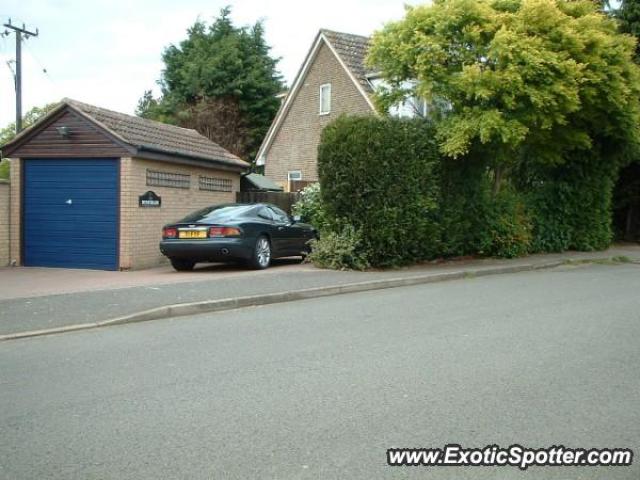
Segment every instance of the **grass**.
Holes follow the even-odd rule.
[[[563,265],[583,265],[587,264],[608,265],[617,265],[621,264],[634,263],[633,259],[623,255],[608,258],[600,259],[568,259],[563,262]]]

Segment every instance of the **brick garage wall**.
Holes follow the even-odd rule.
[[[235,201],[235,192],[239,190],[240,177],[238,173],[133,158],[121,158],[121,167],[120,269],[140,269],[156,266],[166,262],[166,258],[160,254],[158,244],[161,238],[161,229],[163,225],[178,220],[194,210],[213,204]],[[160,172],[190,174],[190,188],[186,189],[154,186],[147,186],[147,169]],[[199,189],[199,175],[211,177],[232,179],[231,192],[213,192]],[[150,189],[162,198],[162,206],[158,208],[138,207],[138,197]]]
[[[270,148],[266,153],[265,175],[287,189],[287,172],[291,170],[301,170],[303,181],[317,181],[317,150],[322,129],[330,122],[343,113],[365,115],[374,113],[369,105],[329,48],[323,43],[317,53],[315,60],[309,69],[306,77],[291,105],[287,114],[276,135]],[[331,82],[331,113],[327,115],[319,115],[319,93],[320,85]]]
[[[17,265],[21,265],[20,249],[21,237],[21,209],[20,205],[21,193],[21,160],[17,159],[10,159],[10,181],[11,185],[10,192],[10,249],[9,262],[15,261]]]
[[[0,180],[0,267],[7,266],[10,258],[9,245],[10,203],[10,184],[8,181]]]

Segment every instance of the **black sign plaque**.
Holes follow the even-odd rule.
[[[161,206],[161,197],[156,194],[156,193],[152,191],[148,191],[139,197],[139,207],[156,208]]]

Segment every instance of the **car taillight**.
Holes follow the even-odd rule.
[[[241,234],[240,229],[233,227],[211,227],[209,230],[209,237],[225,237],[240,236]]]
[[[163,238],[177,238],[178,235],[177,228],[172,227],[168,227],[163,229]]]

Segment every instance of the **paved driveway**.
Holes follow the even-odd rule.
[[[176,272],[170,265],[146,270],[120,272],[91,270],[28,267],[0,268],[0,300],[16,299],[70,293],[160,285],[191,282],[208,281],[216,279],[246,277],[247,279],[289,271],[302,271],[314,268],[309,265],[301,265],[298,259],[281,259],[275,261],[269,269],[262,271],[249,270],[243,266],[220,264],[205,264],[196,268],[193,272]]]

